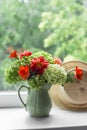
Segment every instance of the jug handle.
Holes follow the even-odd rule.
[[[30,88],[24,85],[23,85],[19,87],[18,91],[18,95],[24,107],[26,108],[26,105],[23,100],[20,93],[22,88],[28,88],[26,89],[30,90]]]

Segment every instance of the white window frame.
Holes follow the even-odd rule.
[[[7,92],[9,91],[3,92],[5,91],[1,92],[0,93],[0,108],[9,107],[23,107],[23,105],[20,100],[18,94],[18,92],[16,91],[10,92],[12,91]],[[27,93],[26,91],[22,91],[21,94],[21,96],[24,102],[26,103]]]

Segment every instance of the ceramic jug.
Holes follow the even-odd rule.
[[[48,92],[48,89],[44,88],[46,87],[42,87],[38,89],[36,89],[32,88],[32,89],[28,87],[23,85],[24,86],[20,86],[18,90],[18,94],[20,99],[22,103],[26,109],[30,114],[31,116],[36,117],[43,117],[48,116],[52,106],[51,100]],[[22,99],[20,92],[22,88],[27,88],[28,89],[28,93],[26,103],[24,103],[24,101]]]

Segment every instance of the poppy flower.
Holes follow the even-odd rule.
[[[25,79],[29,78],[30,74],[29,70],[29,66],[20,66],[19,71],[18,69],[18,73],[23,80],[27,80]]]
[[[81,69],[77,66],[76,65],[75,73],[75,77],[79,80],[83,79],[82,78],[83,73],[82,69]]]
[[[49,64],[47,60],[46,61],[42,55],[41,57],[32,59],[31,61],[30,68],[32,71],[33,72],[34,72],[39,75],[43,74],[44,70],[48,67]]]
[[[18,58],[17,51],[16,50],[12,52],[11,52],[9,56],[11,58]]]
[[[54,63],[57,64],[61,65],[62,63],[61,59],[55,57],[54,59]]]
[[[32,52],[24,51],[24,52],[20,54],[20,59],[21,59],[25,56],[31,56],[32,54]]]

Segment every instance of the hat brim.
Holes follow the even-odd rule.
[[[66,97],[65,99],[65,94],[64,96],[61,90],[61,87],[63,86],[61,86],[57,84],[58,85],[53,85],[50,90],[49,92],[53,102],[56,106],[62,108],[60,109],[77,110],[78,111],[83,110],[87,110],[87,103],[83,104],[76,104],[75,102],[75,104],[71,102],[68,100],[67,99]],[[66,70],[67,71],[71,69],[76,67],[77,66],[87,71],[87,63],[86,63],[79,61],[71,61],[67,62],[62,64],[62,65]]]

